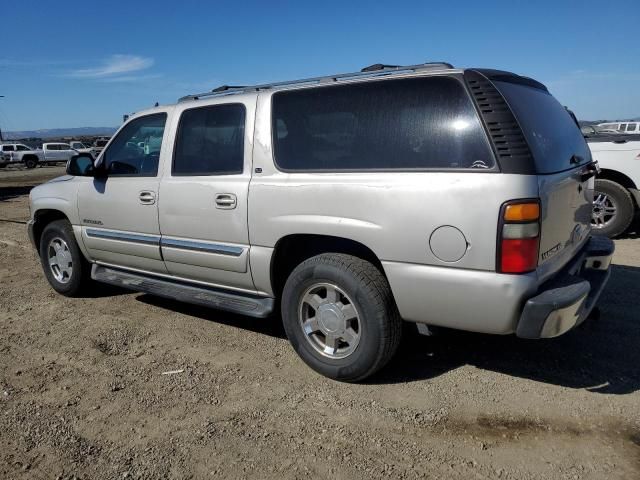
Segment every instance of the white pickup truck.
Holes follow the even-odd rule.
[[[71,157],[80,153],[87,153],[94,156],[94,151],[79,142],[73,142],[77,146],[82,145],[83,149],[79,150],[75,149],[68,143],[63,143],[51,142],[43,144],[41,149],[34,149],[22,144],[2,144],[1,148],[0,163],[0,168],[5,167],[10,164],[23,164],[28,168],[34,168],[39,164],[52,164],[62,162],[67,162]]]
[[[622,234],[629,228],[639,210],[640,202],[640,137],[636,135],[618,135],[608,136],[596,136],[586,138],[594,160],[598,161],[600,172],[596,178],[592,218],[593,233],[614,237]]]

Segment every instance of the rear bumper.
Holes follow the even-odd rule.
[[[610,275],[610,266],[615,247],[613,241],[605,237],[591,237],[581,252],[557,275],[541,287],[537,295],[527,300],[517,326],[516,332],[517,336],[530,339],[549,338],[559,336],[583,322],[593,309]]]

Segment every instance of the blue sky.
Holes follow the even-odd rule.
[[[608,8],[606,2],[568,1],[442,2],[415,1],[371,2],[340,1],[290,2],[200,2],[184,1],[34,2],[24,0],[3,2],[0,44],[0,95],[0,127],[5,130],[90,126],[117,126],[123,114],[159,103],[172,103],[181,95],[207,90],[222,84],[246,84],[352,71],[373,63],[412,64],[443,59],[457,66],[479,66],[510,70],[543,81],[563,104],[570,106],[582,119],[640,116],[640,2],[624,2],[623,6]]]

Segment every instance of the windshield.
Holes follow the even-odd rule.
[[[534,157],[534,162],[538,173],[545,174],[554,173],[573,168],[578,164],[583,164],[591,161],[591,154],[582,134],[575,122],[565,108],[549,93],[543,90],[525,85],[508,82],[496,81],[495,85],[502,93],[521,127]]]

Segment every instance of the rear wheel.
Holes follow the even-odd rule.
[[[32,169],[36,167],[38,163],[38,162],[37,158],[33,157],[28,157],[24,159],[24,163],[25,165],[28,169]]]
[[[71,225],[67,220],[57,220],[48,224],[44,229],[41,237],[39,250],[41,262],[46,278],[54,290],[63,295],[72,297],[80,294],[84,288],[90,281],[90,266],[82,254],[76,242]]]
[[[593,234],[606,236],[612,238],[621,234],[628,228],[632,221],[635,210],[633,200],[629,192],[623,187],[617,183],[609,180],[602,179],[598,179],[595,183],[591,225]]]
[[[310,367],[325,376],[342,381],[360,381],[372,375],[389,362],[394,354],[401,339],[402,323],[387,281],[380,271],[371,263],[351,255],[331,253],[319,255],[306,260],[293,270],[285,285],[282,297],[282,312],[284,327],[288,337],[295,350]]]

